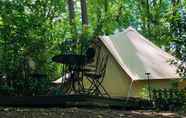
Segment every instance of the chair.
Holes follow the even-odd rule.
[[[108,60],[108,54],[104,53],[103,52],[102,47],[97,47],[96,52],[97,52],[95,56],[95,60],[93,65],[89,64],[86,67],[85,65],[85,70],[84,74],[85,78],[89,80],[90,84],[90,86],[88,88],[88,92],[90,95],[101,96],[106,96],[110,97],[110,96],[102,84],[102,82],[103,82],[106,71],[106,67]]]

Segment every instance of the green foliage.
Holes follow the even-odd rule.
[[[64,93],[61,88],[53,88],[49,91],[49,95],[55,96],[59,96],[64,95]]]
[[[172,61],[172,63],[177,65],[178,67],[177,71],[181,76],[185,78],[186,76],[186,11],[185,9],[186,7],[182,6],[179,3],[178,6],[174,7],[175,11],[173,12],[174,16],[170,18],[171,24],[171,30],[173,34],[174,40],[172,41],[172,45],[171,50],[172,52],[178,59]]]
[[[12,76],[16,77],[23,78],[23,75],[15,75],[16,73],[19,74],[23,71],[27,71],[29,72],[33,71],[33,73],[42,73],[49,72],[53,70],[50,66],[50,60],[49,60],[52,55],[51,48],[54,48],[55,40],[60,40],[53,31],[56,31],[57,23],[53,22],[54,18],[62,13],[63,11],[61,6],[65,6],[62,2],[58,2],[54,0],[50,1],[39,0],[35,1],[29,1],[15,0],[13,1],[1,1],[1,6],[0,8],[1,12],[0,16],[1,18],[2,24],[0,28],[1,38],[0,36],[1,43],[0,47],[1,51],[1,62],[0,70],[4,73],[10,72],[8,75],[14,74]],[[32,61],[35,67],[31,68],[28,61]]]
[[[149,99],[149,92],[148,87],[144,87],[144,89],[143,87],[140,93],[140,97],[144,98],[145,99]]]
[[[5,1],[0,1],[1,6],[0,7],[0,50],[0,71],[5,75],[7,75],[7,80],[10,84],[8,86],[20,91],[24,88],[26,83],[30,83],[27,87],[28,91],[37,88],[35,85],[39,86],[39,84],[30,77],[33,73],[44,73],[51,76],[50,77],[54,77],[57,68],[51,61],[51,57],[59,51],[55,48],[58,46],[59,40],[61,40],[60,33],[61,35],[65,31],[58,27],[64,24],[62,22],[54,21],[65,11],[64,6],[65,5],[63,1],[49,0],[51,1],[39,0],[33,1],[21,0],[17,0],[11,1],[7,0]],[[44,83],[40,84],[43,85],[47,85]],[[41,90],[44,87],[40,87]]]
[[[186,100],[185,102],[186,94],[185,95],[186,90],[185,89],[181,90],[175,89],[154,89],[152,92],[154,104],[156,108],[156,109],[161,110],[172,110],[177,111],[179,110],[184,111],[186,106]]]
[[[140,14],[136,15],[139,17],[139,25],[141,29],[141,32],[148,38],[155,43],[160,46],[165,46],[169,45],[170,40],[172,37],[171,38],[171,33],[169,29],[169,23],[167,20],[168,15],[170,7],[170,3],[166,0],[162,1],[163,0],[142,0],[137,3],[138,5],[137,7],[139,8],[138,13]]]

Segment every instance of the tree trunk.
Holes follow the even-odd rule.
[[[74,1],[72,0],[68,0],[68,4],[69,16],[69,21],[70,25],[72,25],[75,17],[75,12],[74,5]]]
[[[173,10],[172,13],[173,18],[172,16],[173,19],[171,21],[171,27],[174,31],[175,30],[174,27],[176,25],[175,21],[176,15],[178,11],[177,10],[177,5],[178,5],[180,1],[178,0],[171,0]]]
[[[108,9],[108,0],[104,0],[105,13],[107,13]]]
[[[173,9],[173,16],[176,16],[177,9],[176,8],[177,6],[180,2],[180,0],[171,0]]]
[[[86,0],[81,0],[81,12],[82,20],[82,24],[83,26],[87,26],[88,25],[88,21],[87,8]]]
[[[150,30],[151,26],[150,28],[151,18],[150,7],[149,0],[146,0],[146,5],[147,19],[147,27],[148,37],[151,36],[151,28]]]
[[[75,5],[74,0],[68,0],[68,4],[69,16],[69,21],[71,33],[73,38],[76,38],[77,34],[75,20],[75,12],[74,3]]]

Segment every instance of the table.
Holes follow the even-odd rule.
[[[85,55],[69,54],[65,54],[63,55],[57,55],[52,58],[52,62],[53,61],[57,63],[64,64],[69,66],[69,70],[68,70],[71,75],[70,78],[66,78],[68,79],[68,84],[70,85],[66,88],[65,94],[71,94],[72,92],[76,94],[76,93],[80,93],[80,90],[77,90],[76,86],[77,87],[82,89],[84,88],[80,79],[82,79],[79,76],[81,71],[83,70],[81,69],[86,63],[86,57]],[[77,83],[79,85],[74,85]]]
[[[77,66],[84,65],[86,63],[86,59],[85,55],[79,55],[69,54],[65,54],[63,55],[58,55],[53,57],[52,60],[52,61],[63,64],[74,65],[79,65]]]

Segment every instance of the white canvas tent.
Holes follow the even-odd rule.
[[[147,87],[147,77],[144,73],[150,73],[150,86],[153,88],[170,88],[173,79],[174,80],[181,78],[176,72],[176,65],[170,65],[170,60],[175,58],[169,54],[155,45],[144,37],[134,29],[130,27],[125,30],[114,34],[109,36],[104,36],[98,37],[101,43],[103,48],[103,53],[109,53],[110,56],[105,77],[103,84],[110,94],[112,96],[118,97],[125,96],[140,96],[140,91],[141,93],[143,88]]]
[[[117,62],[122,68],[130,76],[132,80],[142,80],[146,79],[146,77],[144,73],[147,72],[151,73],[151,79],[172,79],[179,78],[178,74],[176,73],[176,69],[175,65],[170,65],[170,60],[174,59],[174,57],[159,48],[144,37],[137,32],[136,30],[131,27],[128,28],[128,29],[122,32],[120,32],[110,36],[106,36],[100,37],[101,40],[109,51],[113,56],[116,60]]]

